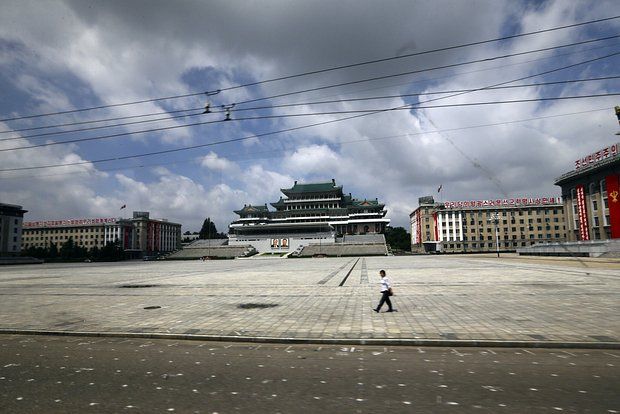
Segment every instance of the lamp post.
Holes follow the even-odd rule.
[[[498,259],[500,257],[499,244],[499,235],[498,228],[499,220],[500,216],[498,212],[493,212],[495,213],[491,213],[490,217],[489,222],[493,222],[495,226],[496,244],[496,249]]]

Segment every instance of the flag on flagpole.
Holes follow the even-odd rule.
[[[120,209],[121,210],[125,208],[126,208],[126,204],[125,204],[121,206]]]
[[[442,186],[441,184],[438,188],[437,192],[439,193],[441,191],[442,187]]]

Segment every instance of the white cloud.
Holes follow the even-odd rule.
[[[403,1],[360,3],[356,1],[328,2],[206,3],[199,1],[173,3],[165,1],[88,3],[81,1],[56,1],[42,7],[38,1],[5,1],[0,19],[0,69],[16,95],[0,102],[2,115],[39,112],[225,88],[241,83],[398,54],[414,52],[500,36],[515,31],[528,31],[604,16],[615,6],[615,1],[550,1],[538,4],[504,1],[461,2],[457,1],[413,2]],[[101,214],[116,214],[119,204],[179,221],[192,229],[208,215],[224,228],[239,205],[275,201],[294,180],[335,179],[354,195],[384,200],[395,225],[405,225],[419,195],[434,194],[439,183],[444,185],[443,197],[453,199],[494,196],[503,191],[513,194],[558,193],[552,178],[570,168],[574,159],[613,142],[617,127],[612,110],[616,98],[591,100],[388,112],[220,146],[203,156],[194,171],[184,161],[176,165],[107,176],[91,164],[6,175],[47,175],[43,177],[3,180],[0,195],[5,200],[23,203],[37,217]],[[52,164],[177,148],[181,145],[208,143],[341,118],[346,114],[283,119],[230,122],[106,140],[93,143],[0,153],[2,168]],[[615,22],[498,43],[440,53],[221,92],[209,98],[213,106],[302,89],[564,43],[595,35],[601,27],[619,27]],[[588,53],[536,61],[542,54],[281,98],[274,104],[420,91],[459,89],[493,84],[588,57]],[[534,98],[546,95],[608,91],[612,83],[592,83],[552,89],[518,89],[462,95],[434,103],[465,103],[495,98]],[[125,116],[203,106],[206,96],[115,108],[93,114],[74,114],[55,119],[59,122],[79,121],[99,116]],[[337,103],[258,112],[300,113],[402,106],[403,98],[381,101]],[[437,134],[431,131],[581,111],[595,107],[609,107],[609,111]],[[618,59],[558,75],[573,77],[612,73]],[[124,131],[191,122],[182,119],[120,128]],[[259,101],[234,108],[233,119],[256,115],[241,109],[270,102]],[[194,122],[222,118],[222,113],[190,118]],[[153,162],[169,162],[173,156],[162,155]],[[19,126],[39,125],[37,120],[19,122]],[[405,137],[375,140],[375,138],[409,134]],[[17,144],[0,141],[0,149]],[[423,78],[435,78],[431,83],[419,82]],[[111,168],[131,165],[111,163]],[[437,98],[431,94],[419,100]]]
[[[201,166],[202,166],[211,170],[220,171],[230,171],[236,168],[234,163],[223,157],[219,157],[217,153],[211,151],[208,155],[204,156],[201,161]]]

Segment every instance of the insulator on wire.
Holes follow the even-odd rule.
[[[232,109],[235,105],[235,103],[228,105],[222,105],[222,107],[225,111],[226,113],[224,121],[230,121],[231,119],[231,111]]]
[[[205,106],[204,112],[201,114],[206,114],[211,113],[210,107],[210,103],[208,101]]]

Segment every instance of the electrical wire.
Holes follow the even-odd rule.
[[[402,105],[400,106],[374,112],[354,115],[305,125],[241,137],[188,146],[150,152],[146,153],[112,157],[96,160],[73,162],[69,163],[0,169],[0,172],[43,169],[76,165],[91,164],[152,156],[173,153],[223,144],[243,141],[290,132],[336,123],[397,110],[403,107],[413,107],[416,105]],[[505,85],[523,80],[545,75],[605,59],[620,54],[620,52],[614,53],[559,67],[534,74],[498,83],[492,84],[482,88],[477,89],[476,91],[484,90],[488,88]],[[466,94],[472,92],[462,92],[417,103],[417,105],[430,102],[449,98]]]
[[[392,110],[431,109],[457,107],[520,103],[541,102],[559,100],[564,100],[618,96],[620,92],[610,92],[606,93],[570,96],[535,98],[498,101],[473,102],[465,103],[417,106],[414,108],[410,106],[404,106]],[[187,127],[189,125],[166,127],[141,131],[129,132],[93,137],[51,142],[11,148],[0,149],[0,152],[4,152],[29,149],[73,143],[107,139],[127,135],[164,130],[183,127]],[[303,113],[299,113],[275,115],[269,115],[240,118],[235,119],[235,121],[248,121],[297,117],[351,114],[360,114],[373,113],[387,110],[390,108],[377,108],[375,109],[353,110],[343,110]],[[203,125],[224,122],[228,122],[224,120],[215,120],[193,124],[196,125]]]
[[[571,116],[604,111],[608,111],[614,108],[608,107],[567,113],[550,115],[492,123],[472,125],[460,127],[412,132],[388,136],[369,138],[363,138],[345,141],[339,141],[334,144],[338,145],[345,145],[357,143],[403,138],[428,134],[437,134],[498,126],[515,124],[567,116]],[[129,166],[105,168],[98,169],[96,172],[104,172],[117,171],[177,164],[200,160],[209,156],[203,155],[187,159],[165,162],[161,162]],[[0,177],[2,179],[40,178],[69,175],[86,174],[92,174],[94,171],[86,171],[80,170],[60,173],[28,175],[21,175]],[[288,148],[280,150],[270,150],[253,152],[251,157],[239,158],[226,158],[231,161],[252,161],[257,159],[278,158],[281,157],[253,157],[257,154],[268,153],[285,153],[288,151],[298,149],[298,148]]]
[[[114,107],[126,106],[144,103],[198,96],[206,94],[215,94],[225,91],[248,87],[268,83],[334,71],[394,60],[402,59],[434,53],[452,50],[522,37],[582,26],[614,20],[620,18],[620,14],[608,17],[544,29],[496,38],[439,48],[418,52],[378,59],[364,61],[345,65],[337,66],[264,80],[237,85],[212,91],[206,91],[139,100],[135,101],[111,104],[61,111],[0,119],[0,122],[12,121],[24,119],[28,119],[46,116],[60,115]]]
[[[295,95],[305,93],[317,91],[375,81],[405,76],[432,71],[451,68],[460,66],[490,61],[546,51],[586,44],[607,40],[615,39],[620,37],[620,35],[614,35],[601,38],[591,39],[583,41],[570,43],[562,45],[549,47],[527,51],[508,54],[462,62],[434,67],[403,72],[389,75],[385,75],[344,82],[305,89],[301,90],[282,93],[265,97],[250,99],[233,103],[236,106],[267,100]]]
[[[406,85],[412,85],[416,83],[435,81],[474,73],[478,73],[503,68],[541,61],[541,60],[556,59],[560,57],[572,55],[607,48],[614,47],[615,45],[598,46],[598,47],[558,54],[551,56],[527,60],[510,64],[469,71],[456,72],[449,75],[422,79],[415,81],[402,82],[385,86],[361,89],[356,91],[344,92],[337,95],[333,94],[321,96],[315,99],[325,99],[334,96],[344,96],[356,93],[391,88]],[[167,115],[184,112],[204,111],[204,106],[184,109],[179,110],[161,111],[137,115],[132,115],[90,120],[71,122],[67,123],[23,128],[0,131],[0,135],[12,133],[55,128],[88,124],[146,117],[161,115]],[[6,140],[36,137],[34,135],[9,138]],[[250,108],[236,108],[236,112],[248,110]],[[222,110],[213,110],[214,113],[221,112],[225,112]],[[544,85],[547,83],[540,83],[536,85]],[[500,88],[489,88],[492,89],[502,89]],[[60,134],[66,131],[59,131]],[[120,126],[121,124],[115,124]]]
[[[424,95],[432,95],[462,92],[469,92],[475,89],[465,89],[438,91],[419,92],[407,94],[389,95],[358,98],[339,99],[333,100],[309,102],[304,102],[243,108],[236,111],[238,112],[268,109],[272,109],[302,106],[308,106],[338,103],[354,102],[391,99],[409,97],[414,97]],[[60,131],[48,132],[8,138],[0,139],[0,142],[6,141],[32,139],[64,134],[124,126],[177,119],[196,116],[203,115],[202,108],[186,109],[186,112],[200,110],[202,111],[170,117],[163,117],[152,119],[115,124]],[[486,90],[495,90],[545,86],[572,83],[597,81],[615,79],[620,78],[620,76],[608,76],[603,77],[544,82],[520,85],[502,86]],[[239,121],[261,119],[266,119],[261,117],[247,117],[245,118],[236,118],[230,120]],[[512,103],[515,101],[494,101],[494,103]],[[221,110],[214,110],[213,113],[224,113],[227,111]],[[318,115],[333,114],[334,112],[316,113]],[[278,118],[283,116],[274,115],[270,118]],[[573,97],[575,100],[581,96]]]

